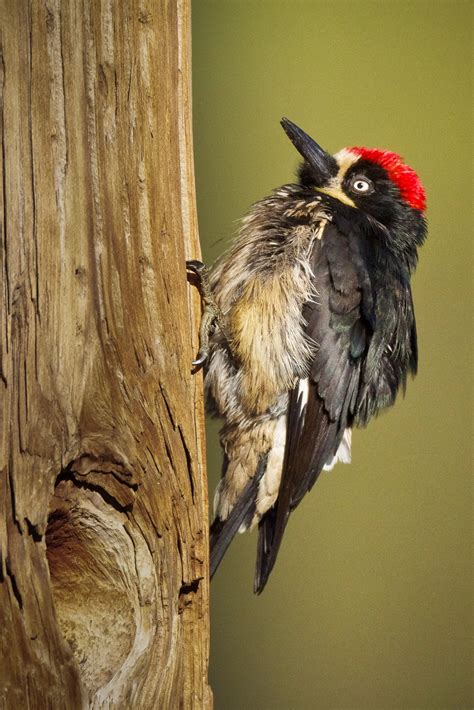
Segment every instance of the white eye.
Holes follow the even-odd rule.
[[[354,189],[359,190],[357,191],[363,192],[368,191],[370,187],[367,181],[363,180],[357,180],[354,184]]]
[[[360,193],[366,193],[372,191],[373,185],[371,181],[365,178],[358,178],[353,179],[351,186],[352,189]]]

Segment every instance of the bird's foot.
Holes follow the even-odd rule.
[[[204,263],[198,260],[189,260],[185,262],[188,274],[188,278],[193,284],[197,286],[202,296],[204,295],[203,291],[208,283],[208,269]]]
[[[200,347],[196,357],[192,362],[194,373],[203,367],[209,357],[210,345],[210,338],[220,324],[221,318],[221,313],[215,301],[209,282],[209,270],[202,261],[195,260],[191,260],[186,262],[188,277],[189,282],[197,287],[201,296],[203,307],[203,311],[199,334]]]

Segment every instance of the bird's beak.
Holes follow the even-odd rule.
[[[281,124],[285,132],[295,147],[301,155],[311,166],[315,173],[315,177],[321,185],[329,181],[338,174],[338,165],[334,157],[321,148],[311,137],[295,124],[286,118],[282,118]]]

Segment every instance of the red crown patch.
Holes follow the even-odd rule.
[[[350,151],[359,155],[363,158],[379,165],[386,170],[390,178],[397,186],[403,199],[413,208],[423,211],[426,207],[426,198],[425,191],[419,178],[415,171],[404,163],[401,157],[397,154],[389,151],[378,149],[370,149],[362,147],[351,147]]]

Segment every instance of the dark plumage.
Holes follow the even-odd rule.
[[[255,591],[261,592],[272,570],[290,513],[316,481],[323,468],[350,459],[350,428],[364,425],[383,408],[394,403],[398,390],[405,387],[408,373],[416,374],[417,360],[416,327],[409,279],[417,261],[417,249],[425,238],[424,193],[417,176],[393,153],[356,148],[330,156],[293,123],[283,120],[283,127],[304,159],[297,184],[285,185],[254,206],[244,222],[239,237],[211,274],[210,286],[220,314],[220,326],[213,335],[206,373],[207,398],[214,412],[226,420],[220,435],[227,459],[216,495],[216,517],[211,530],[211,564],[214,571],[237,530],[258,523],[259,529]]]

